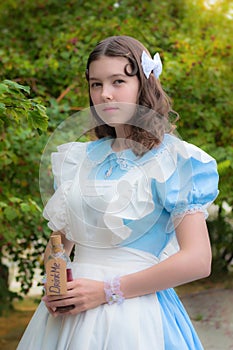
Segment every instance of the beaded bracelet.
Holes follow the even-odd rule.
[[[122,291],[120,289],[120,278],[117,276],[116,276],[110,281],[105,281],[104,285],[104,289],[107,303],[110,305],[116,303],[119,305],[123,303],[124,299]]]

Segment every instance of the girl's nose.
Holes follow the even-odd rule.
[[[113,95],[111,89],[107,87],[103,87],[102,94],[102,99],[105,101],[111,101],[113,99]]]

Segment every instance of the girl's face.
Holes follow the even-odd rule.
[[[97,60],[90,63],[89,70],[89,84],[90,94],[92,101],[97,113],[105,123],[112,126],[116,126],[118,124],[123,124],[131,119],[135,111],[136,105],[138,101],[139,83],[137,76],[129,76],[125,74],[125,68],[127,64],[127,72],[131,70],[128,59],[121,57],[114,57],[102,56]]]

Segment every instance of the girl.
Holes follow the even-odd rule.
[[[96,121],[95,132],[97,140],[85,143],[73,142],[61,145],[52,156],[52,165],[57,190],[44,208],[44,215],[52,231],[61,234],[65,251],[69,255],[75,245],[75,256],[72,265],[74,280],[68,283],[68,293],[59,298],[45,295],[18,346],[18,350],[79,350],[170,350],[203,349],[189,318],[173,288],[177,286],[209,275],[211,266],[211,249],[206,224],[207,208],[217,196],[218,177],[215,160],[198,148],[181,140],[172,134],[173,128],[169,127],[170,103],[158,80],[162,65],[157,53],[153,60],[144,46],[135,39],[125,36],[114,36],[101,41],[91,53],[87,63],[86,76],[88,81],[91,111]],[[74,305],[72,309],[60,314],[58,307]],[[50,252],[49,243],[45,253],[45,262]]]

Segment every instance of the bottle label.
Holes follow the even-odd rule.
[[[67,283],[66,272],[66,263],[63,259],[59,258],[55,258],[48,260],[46,266],[46,273],[47,277],[46,294],[48,295],[63,295],[67,293]]]

